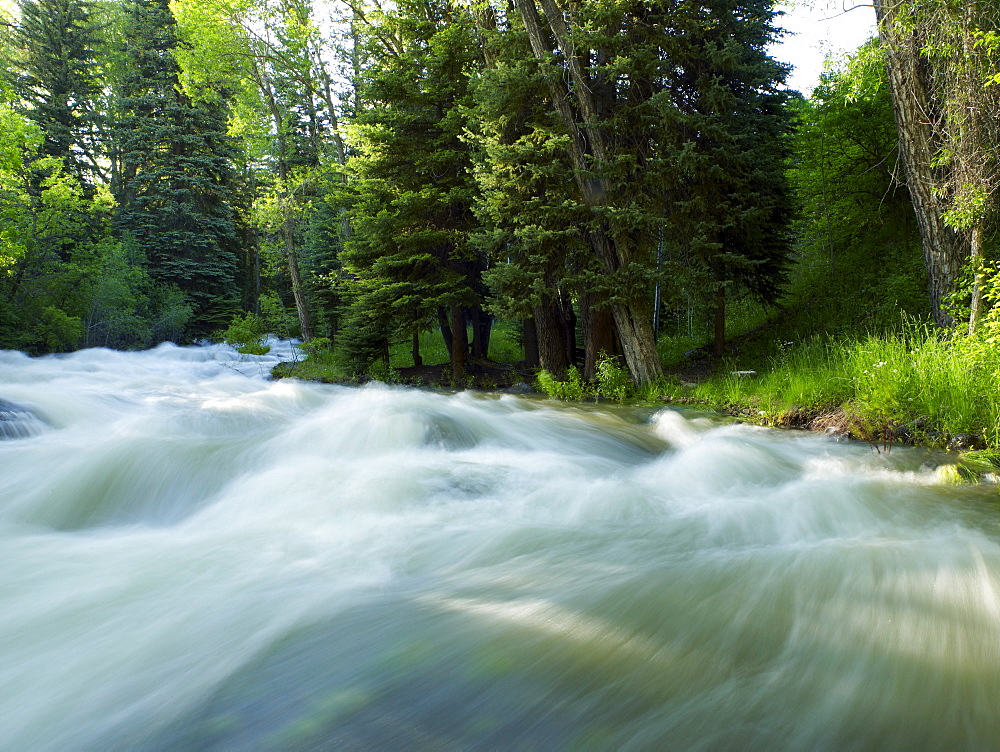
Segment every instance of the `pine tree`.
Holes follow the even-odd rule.
[[[474,186],[471,176],[470,147],[463,139],[465,124],[463,108],[469,106],[469,73],[477,58],[469,16],[445,0],[418,0],[398,4],[396,11],[382,15],[368,41],[368,61],[357,87],[364,109],[354,121],[357,156],[351,161],[355,201],[351,213],[353,233],[346,248],[345,262],[354,279],[356,293],[354,321],[367,323],[369,356],[381,350],[376,341],[395,332],[407,337],[444,319],[455,377],[462,375],[467,347],[466,309],[480,310],[482,263],[466,242],[471,223]],[[385,49],[386,39],[393,39],[392,49]],[[486,343],[479,343],[479,351],[485,355]]]
[[[177,45],[175,23],[166,0],[137,0],[131,7],[127,29],[126,70],[118,89],[118,119],[114,131],[120,173],[115,188],[119,206],[113,223],[118,232],[132,236],[149,261],[151,274],[156,281],[181,289],[193,307],[195,317],[188,334],[208,333],[229,319],[238,306],[236,278],[239,272],[239,244],[234,212],[233,142],[226,132],[227,110],[222,96],[192,101],[179,84],[179,67],[172,53]]]
[[[775,302],[784,281],[789,244],[790,196],[784,175],[791,121],[786,92],[780,88],[787,71],[767,55],[766,47],[774,35],[770,3],[760,0],[712,0],[675,6],[668,17],[673,33],[663,47],[672,67],[665,78],[670,97],[663,113],[673,132],[664,152],[674,179],[668,194],[667,221],[675,250],[683,254],[684,266],[695,274],[685,284],[714,299],[714,348],[717,355],[724,351],[727,298],[744,290],[761,302]]]
[[[524,82],[531,72],[514,73],[518,59],[531,58],[537,93],[550,114],[547,121],[532,113],[519,133],[503,138],[520,109],[482,106],[488,165],[482,170],[487,186],[503,178],[508,186],[491,192],[500,202],[533,195],[533,210],[504,218],[494,211],[497,229],[508,228],[501,242],[523,249],[533,227],[532,243],[558,230],[574,232],[590,251],[570,259],[536,249],[527,254],[535,270],[491,271],[512,278],[525,273],[536,283],[521,288],[537,292],[540,273],[548,275],[543,288],[562,287],[575,297],[587,335],[588,373],[599,350],[619,347],[636,382],[651,383],[661,372],[651,325],[654,282],[665,275],[657,264],[664,237],[687,261],[663,267],[683,274],[664,280],[693,293],[697,287],[713,294],[721,323],[727,290],[746,289],[767,300],[776,294],[786,249],[787,197],[783,180],[784,135],[790,121],[780,87],[785,71],[766,55],[765,47],[774,34],[770,5],[761,1],[658,2],[617,5],[592,0],[563,7],[555,0],[516,0],[517,16],[498,8],[479,17],[486,33],[503,17],[507,36],[524,34],[530,45],[497,45],[491,75]],[[543,159],[544,146],[559,143],[565,167],[557,178],[551,171],[560,160]],[[496,86],[480,99],[486,103],[504,96]],[[545,169],[550,170],[549,184],[541,189]]]
[[[513,19],[500,19],[505,27],[498,30],[495,17],[479,18],[480,30],[488,50],[488,68],[476,79],[474,128],[477,145],[474,173],[479,187],[475,208],[480,224],[471,239],[491,260],[485,276],[491,292],[491,306],[501,317],[522,321],[527,363],[560,377],[575,360],[576,319],[572,300],[585,297],[583,272],[590,262],[586,240],[580,228],[587,221],[587,212],[574,194],[572,168],[565,153],[562,128],[546,99],[546,83],[527,58],[530,48],[522,29],[507,26]]]
[[[91,19],[91,5],[83,0],[23,0],[20,7],[21,23],[15,37],[21,52],[13,62],[15,70],[12,83],[27,105],[26,114],[42,128],[45,137],[43,152],[62,160],[70,173],[83,177],[89,172],[100,171],[98,145],[94,143],[93,136],[99,115],[94,103],[99,91],[99,67],[95,51],[100,43],[96,25]]]

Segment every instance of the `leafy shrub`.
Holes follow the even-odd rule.
[[[242,354],[251,355],[263,355],[269,352],[270,348],[265,344],[267,333],[266,321],[252,313],[246,313],[242,317],[238,316],[234,317],[229,326],[222,334],[224,340]]]
[[[551,398],[567,401],[581,401],[591,394],[579,371],[575,366],[570,366],[567,370],[565,380],[559,380],[552,374],[544,369],[538,372],[537,381],[539,389]]]
[[[599,396],[618,402],[623,402],[631,396],[633,386],[629,372],[621,365],[617,358],[613,358],[602,352],[596,364],[596,391]]]

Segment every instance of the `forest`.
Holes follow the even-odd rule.
[[[572,0],[348,2],[321,6],[305,0],[24,0],[6,16],[0,122],[0,347],[39,354],[93,347],[128,349],[221,336],[250,347],[263,331],[298,337],[353,376],[384,374],[401,347],[417,366],[429,336],[444,345],[453,380],[490,355],[491,335],[501,323],[530,369],[593,380],[601,363],[618,362],[635,386],[657,384],[681,352],[733,356],[734,342],[771,350],[815,336],[877,334],[922,321],[937,338],[987,356],[1000,333],[997,184],[1000,177],[1000,9],[986,0],[876,0],[879,37],[832,64],[808,99],[784,85],[788,69],[768,55],[768,45],[781,36],[780,19],[769,0]]]

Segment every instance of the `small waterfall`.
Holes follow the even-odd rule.
[[[28,408],[0,399],[0,440],[25,438],[39,434],[45,429],[46,424],[40,419]]]

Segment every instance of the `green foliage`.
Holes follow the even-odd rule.
[[[494,323],[490,342],[489,359],[497,363],[515,363],[524,359],[524,353],[523,348],[519,340],[520,334],[516,329],[513,322],[509,320],[501,320]]]
[[[43,154],[59,159],[67,172],[80,178],[102,172],[95,164],[99,154],[92,135],[100,120],[96,107],[101,84],[99,77],[101,66],[95,57],[99,46],[98,25],[92,19],[93,3],[82,0],[23,0],[20,4],[20,25],[14,34],[18,48],[11,61],[11,84],[23,102],[25,114],[40,126],[44,134]]]
[[[667,252],[666,294],[676,299],[686,293],[710,302],[722,287],[728,298],[746,290],[765,303],[775,302],[784,283],[789,246],[788,221],[791,211],[789,191],[784,172],[792,121],[785,94],[778,88],[788,71],[763,51],[774,35],[770,3],[751,3],[752,11],[735,13],[733,4],[724,0],[708,3],[681,3],[666,21],[675,33],[663,43],[672,69],[671,98],[658,100],[658,112],[672,127],[673,137],[666,141],[665,158],[672,180],[666,181],[665,243]]]
[[[470,149],[463,139],[466,120],[462,108],[468,104],[469,73],[477,58],[471,17],[458,7],[419,0],[409,0],[375,16],[376,27],[360,29],[358,53],[364,60],[356,86],[365,109],[356,116],[349,132],[356,151],[348,164],[353,180],[342,199],[350,215],[352,231],[342,256],[347,274],[337,284],[347,288],[348,311],[341,343],[363,370],[386,352],[390,343],[427,329],[440,312],[459,306],[478,306],[483,291],[479,276],[482,266],[465,241],[473,219],[470,210],[474,189],[469,173]],[[387,51],[388,38],[396,40]]]
[[[627,369],[623,367],[617,358],[612,358],[602,352],[596,364],[596,384],[595,391],[598,396],[617,402],[625,402],[633,392],[632,380]]]
[[[554,399],[577,402],[582,401],[592,394],[588,386],[575,366],[569,366],[564,379],[560,380],[544,369],[539,371],[537,375],[537,383],[539,390]]]
[[[920,249],[920,238],[909,194],[896,173],[898,140],[882,56],[877,41],[871,41],[824,74],[809,100],[800,102],[790,178],[801,203],[795,226],[797,241],[789,291],[784,303],[782,339],[798,341],[814,332],[847,332],[880,331],[898,325],[900,312],[921,316],[928,311],[927,280]]]
[[[284,363],[275,368],[272,373],[276,378],[285,377],[293,377],[327,383],[346,383],[356,380],[357,375],[348,371],[343,365],[342,360],[336,352],[328,347],[322,347],[322,338],[315,338],[304,346],[307,357],[292,363]],[[318,339],[320,344],[313,345]]]
[[[798,406],[822,411],[842,406],[864,424],[900,426],[915,423],[923,427],[924,438],[942,444],[958,433],[975,433],[994,445],[1000,443],[1000,391],[997,387],[1000,362],[995,353],[951,341],[939,330],[911,324],[902,332],[851,339],[816,337],[792,347],[772,359],[756,377],[740,376],[735,362],[727,367],[727,372],[697,386],[694,395],[714,403],[748,406],[771,416],[779,416]]]
[[[153,342],[150,302],[152,283],[145,269],[141,252],[135,244],[105,238],[95,243],[75,249],[74,259],[85,276],[87,284],[84,289],[86,296],[81,308],[86,327],[83,345],[98,346],[125,349],[147,346]]]
[[[596,364],[596,377],[593,383],[585,382],[577,366],[570,366],[567,370],[564,378],[560,379],[545,369],[540,370],[536,377],[539,390],[546,394],[551,398],[566,401],[579,401],[592,398],[602,398],[622,403],[634,396],[635,392],[628,370],[622,366],[619,360],[603,353]],[[655,389],[652,383],[649,387]]]
[[[175,286],[185,293],[194,313],[190,335],[203,334],[228,321],[238,307],[239,243],[235,211],[234,145],[227,134],[226,109],[223,99],[193,101],[182,89],[173,50],[178,46],[176,23],[165,0],[133,0],[127,25],[127,66],[118,86],[117,105],[120,111],[114,128],[122,174],[116,197],[118,204],[114,219],[115,231],[134,240],[147,258],[154,281]]]
[[[270,347],[265,344],[268,333],[267,325],[264,319],[252,313],[247,313],[241,316],[234,317],[229,326],[222,334],[224,341],[237,349],[240,353],[250,355],[263,355],[270,351]]]

